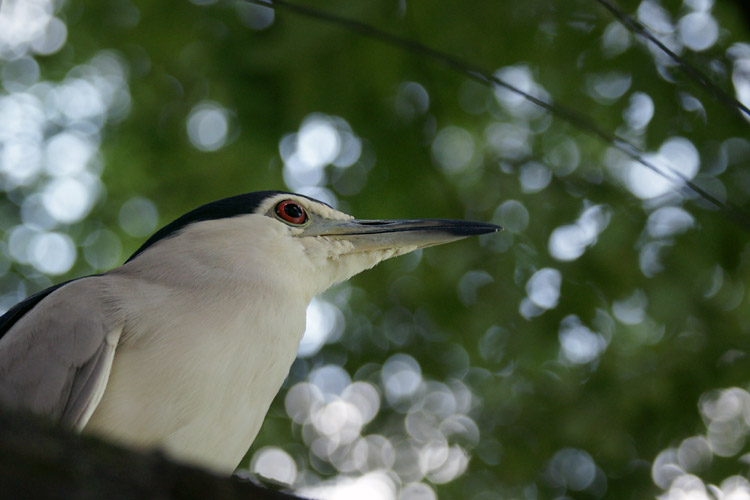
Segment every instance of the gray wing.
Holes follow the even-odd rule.
[[[9,327],[0,340],[0,401],[10,408],[27,410],[46,416],[69,427],[82,429],[98,404],[106,386],[122,327],[111,306],[112,301],[105,298],[105,277],[95,276],[67,283],[31,297],[6,313],[15,315],[10,319],[0,323]]]

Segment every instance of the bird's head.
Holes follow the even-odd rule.
[[[363,220],[341,212],[322,202],[302,195],[277,191],[266,191],[235,196],[204,205],[181,217],[163,228],[148,240],[129,260],[132,260],[160,241],[176,237],[190,243],[190,247],[225,262],[231,261],[239,274],[249,265],[256,270],[267,270],[269,274],[276,273],[302,290],[309,298],[342,281],[387,259],[427,247],[500,230],[500,226],[479,222],[439,219]]]

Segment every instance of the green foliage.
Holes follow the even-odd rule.
[[[280,142],[314,113],[341,117],[361,141],[362,154],[349,168],[326,165],[320,185],[334,195],[340,208],[364,218],[437,217],[489,220],[506,225],[506,231],[387,262],[326,294],[324,300],[340,310],[343,334],[315,354],[297,361],[248,458],[265,446],[279,446],[291,454],[300,469],[297,488],[345,472],[354,477],[369,471],[368,467],[341,468],[310,450],[311,424],[292,423],[285,407],[286,390],[308,379],[316,368],[334,365],[381,391],[379,413],[361,431],[362,436],[384,435],[397,450],[392,470],[406,483],[425,479],[441,498],[569,497],[643,498],[661,492],[652,479],[652,465],[659,453],[707,430],[706,401],[717,401],[721,389],[748,385],[750,253],[745,230],[695,195],[675,187],[650,200],[637,197],[627,186],[632,165],[609,145],[532,106],[522,113],[493,95],[493,90],[420,54],[395,48],[332,24],[277,10],[273,23],[259,31],[246,26],[247,4],[225,0],[201,6],[185,2],[69,1],[59,13],[68,26],[68,42],[57,54],[37,58],[43,80],[62,81],[70,69],[107,50],[125,67],[130,110],[122,119],[106,118],[101,139],[103,193],[86,219],[54,227],[72,238],[82,256],[89,236],[104,227],[121,239],[124,259],[144,238],[127,234],[117,222],[122,203],[138,194],[154,201],[163,223],[204,202],[245,191],[285,188]],[[701,157],[695,183],[743,210],[744,221],[750,220],[750,148],[748,123],[641,41],[628,34],[598,2],[455,2],[392,2],[327,0],[308,4],[427,45],[489,70],[522,67],[553,103],[569,108],[654,153],[670,138],[684,137]],[[410,463],[398,453],[415,437],[408,418],[442,419],[424,395],[464,395],[471,392],[465,411],[455,411],[477,425],[479,440],[464,432],[443,435],[442,445],[459,445],[469,458],[467,469],[444,483],[417,453]],[[748,79],[734,64],[750,50],[740,2],[717,2],[709,12],[719,25],[719,39],[704,51],[681,50],[683,56],[733,96],[732,80]],[[227,142],[212,152],[193,147],[186,126],[192,111],[209,100],[226,111]],[[382,366],[397,353],[411,356],[421,368],[422,386],[403,401],[389,401]],[[712,484],[747,470],[740,457],[748,423],[733,435],[740,446],[727,459],[708,453],[713,463],[690,470]],[[3,248],[10,264],[2,280],[5,293],[22,286],[29,293],[51,282]],[[529,303],[530,279],[546,267],[560,272],[559,299],[545,308]],[[42,182],[9,188],[1,206],[3,231],[21,223],[17,206],[44,186]],[[589,231],[579,255],[563,260],[553,249],[553,234],[562,227]],[[626,116],[636,94],[650,97],[654,116],[641,128],[628,127]],[[565,470],[567,449],[586,453],[581,466],[596,466],[594,478]],[[674,23],[692,10],[679,2],[664,2],[661,7]],[[68,276],[100,270],[80,256]],[[659,5],[647,0],[620,4],[627,14]],[[403,84],[416,81],[430,99],[427,108]],[[605,40],[618,28],[623,46]],[[659,227],[655,213],[669,206],[678,212],[666,212]],[[421,460],[422,474],[403,472]],[[618,81],[627,82],[625,91],[612,90]],[[468,159],[450,159],[468,148]]]

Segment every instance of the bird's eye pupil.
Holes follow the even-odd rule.
[[[302,216],[303,212],[300,206],[296,204],[289,203],[284,206],[284,212],[289,216],[293,218],[298,218]]]
[[[296,225],[302,225],[307,221],[308,217],[303,207],[298,203],[292,200],[284,200],[276,206],[276,213],[278,217],[287,222]]]

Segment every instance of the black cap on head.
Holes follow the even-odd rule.
[[[200,206],[178,218],[160,229],[149,238],[136,252],[132,254],[126,262],[131,261],[142,252],[159,241],[175,235],[189,225],[196,222],[234,217],[255,212],[266,198],[280,194],[294,194],[281,191],[259,191],[234,196],[222,199]]]

